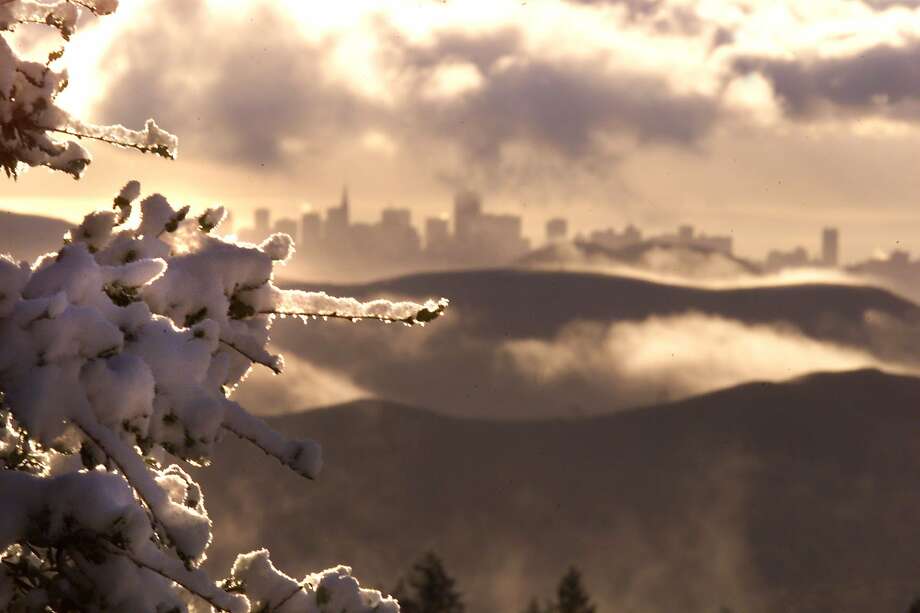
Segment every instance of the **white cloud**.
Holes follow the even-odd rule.
[[[383,132],[375,130],[371,130],[364,133],[361,139],[362,146],[369,151],[383,155],[388,157],[393,155],[398,151],[398,146],[392,137]]]
[[[483,78],[476,66],[468,62],[447,62],[438,66],[430,76],[422,92],[424,96],[436,99],[454,97],[475,90],[483,84]]]
[[[354,383],[344,374],[324,369],[292,354],[286,354],[284,372],[281,379],[264,368],[256,367],[234,393],[234,400],[256,413],[264,415],[281,414],[301,411],[307,409],[338,404],[372,396],[371,394]]]
[[[764,125],[769,125],[778,121],[781,117],[781,110],[775,97],[772,86],[766,78],[756,72],[742,77],[736,77],[730,81],[723,94],[723,98],[727,106]]]
[[[884,363],[865,352],[807,338],[791,327],[775,325],[749,325],[718,317],[692,313],[678,316],[649,318],[640,322],[619,322],[608,326],[592,323],[575,323],[568,326],[553,340],[524,339],[506,342],[502,349],[520,374],[534,377],[545,386],[575,380],[607,387],[612,397],[627,396],[639,404],[653,403],[663,399],[674,400],[751,381],[779,381],[818,371],[843,371],[864,368],[884,368]]]

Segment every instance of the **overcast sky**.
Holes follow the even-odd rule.
[[[65,55],[73,84],[62,102],[85,119],[140,127],[148,116],[180,136],[180,158],[175,163],[93,145],[96,161],[81,182],[33,169],[17,183],[0,183],[0,207],[74,217],[109,198],[129,177],[182,202],[228,204],[248,221],[253,207],[268,204],[281,216],[330,205],[347,182],[359,217],[371,218],[388,203],[412,207],[417,217],[448,212],[452,193],[460,185],[481,190],[488,208],[524,213],[534,235],[548,215],[565,214],[578,229],[635,223],[652,230],[690,221],[711,232],[733,233],[740,254],[759,256],[770,246],[816,248],[823,224],[840,225],[845,260],[900,246],[920,251],[920,2],[888,0],[698,0],[520,0],[284,1],[124,0],[117,15],[89,22]]]

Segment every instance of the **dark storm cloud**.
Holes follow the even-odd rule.
[[[809,118],[826,111],[846,112],[855,114],[878,113],[900,118],[920,119],[920,41],[903,47],[881,46],[869,48],[852,56],[811,61],[740,58],[735,63],[735,70],[741,74],[759,73],[769,80],[788,114],[799,119]]]
[[[634,18],[639,17],[646,17],[656,13],[662,6],[666,4],[665,0],[567,0],[573,4],[602,6],[607,5],[625,6],[630,16]]]
[[[662,34],[680,34],[686,36],[697,36],[704,30],[706,23],[698,14],[694,8],[684,5],[670,6],[667,0],[566,0],[571,4],[598,7],[624,7],[626,11],[626,18],[632,24],[644,24],[649,26],[656,32]]]
[[[607,133],[630,133],[645,141],[663,141],[688,145],[700,138],[712,124],[717,114],[716,103],[703,97],[674,95],[660,79],[643,75],[603,75],[590,63],[561,63],[526,61],[490,75],[481,89],[439,108],[431,106],[438,130],[460,140],[476,156],[491,157],[504,142],[521,139],[546,145],[570,158],[586,157],[595,151],[594,137]]]
[[[368,130],[383,132],[411,162],[423,161],[440,174],[450,175],[451,152],[458,151],[466,173],[486,169],[510,181],[513,171],[505,164],[508,145],[519,145],[562,169],[575,162],[582,168],[609,168],[619,155],[607,145],[616,142],[660,143],[694,149],[718,123],[738,119],[717,96],[674,92],[662,70],[638,70],[602,53],[575,58],[541,53],[529,47],[522,24],[473,33],[459,30],[434,31],[424,42],[411,41],[381,16],[367,33],[377,43],[392,97],[364,96],[349,86],[350,74],[330,81],[328,66],[337,41],[333,36],[308,43],[289,19],[267,7],[235,20],[213,15],[201,1],[167,0],[156,5],[153,16],[119,39],[108,54],[113,93],[99,111],[101,121],[138,125],[149,115],[182,137],[184,155],[290,169],[304,158],[325,157],[339,145],[357,147]],[[734,75],[760,73],[771,83],[788,116],[804,121],[831,111],[857,116],[878,114],[909,119],[920,118],[920,41],[903,47],[875,46],[847,57],[811,60],[738,57],[731,65]],[[731,31],[707,26],[694,11],[655,0],[620,0],[636,18],[645,18],[650,43],[663,32],[708,39],[730,57],[735,36]],[[459,65],[478,75],[479,84],[459,92],[432,95],[442,70]]]
[[[605,68],[603,61],[561,61],[539,58],[526,50],[519,30],[506,28],[474,35],[455,31],[440,32],[428,44],[409,44],[383,22],[376,29],[383,46],[383,59],[400,79],[400,94],[395,105],[376,102],[324,77],[322,68],[333,44],[309,44],[278,15],[264,10],[239,23],[216,21],[199,2],[170,1],[160,4],[155,15],[122,38],[109,53],[114,93],[99,111],[101,120],[137,125],[150,115],[183,138],[183,152],[194,157],[205,154],[248,164],[284,165],[284,140],[294,138],[308,144],[307,156],[323,153],[338,143],[356,141],[366,129],[381,130],[417,153],[425,146],[458,147],[470,164],[493,164],[506,143],[517,142],[540,145],[570,161],[603,156],[596,144],[600,136],[626,134],[640,141],[692,145],[707,132],[718,116],[718,101],[698,96],[673,94],[661,76]],[[453,63],[474,65],[482,77],[481,87],[459,95],[433,98],[428,93],[431,78],[441,66]],[[499,67],[502,58],[513,60]]]
[[[446,31],[439,34],[432,42],[422,45],[413,45],[405,42],[402,36],[387,23],[380,21],[377,25],[378,36],[385,43],[387,59],[398,65],[416,70],[433,69],[445,61],[460,60],[474,64],[482,73],[491,70],[497,61],[520,51],[523,44],[521,32],[514,28],[507,27],[475,35],[460,31]]]
[[[891,8],[898,7],[915,8],[920,7],[920,0],[863,0],[864,3],[877,10],[885,10]]]
[[[519,140],[545,145],[569,158],[581,158],[595,153],[595,137],[606,133],[631,134],[644,141],[661,141],[689,145],[703,136],[717,118],[719,102],[702,96],[675,94],[660,76],[620,69],[605,70],[603,56],[590,60],[545,60],[526,53],[518,31],[505,30],[476,37],[458,33],[444,32],[428,45],[412,46],[395,37],[389,37],[390,54],[400,65],[419,71],[433,71],[446,60],[473,63],[485,77],[481,88],[444,101],[428,102],[418,89],[413,94],[414,116],[428,123],[435,132],[463,145],[465,149],[478,157],[493,158],[504,143]],[[510,60],[505,66],[499,65],[502,59]]]
[[[735,41],[735,36],[733,32],[726,28],[720,27],[712,34],[711,49],[714,50],[720,47],[733,44]]]
[[[659,77],[624,72],[607,73],[593,61],[552,61],[529,57],[523,50],[519,33],[508,29],[479,37],[447,32],[426,46],[409,46],[394,38],[390,38],[390,54],[401,65],[418,73],[418,82],[408,104],[414,107],[411,115],[427,125],[429,130],[461,146],[478,159],[495,159],[503,143],[523,141],[545,145],[568,158],[581,158],[595,153],[595,137],[605,133],[631,133],[643,140],[690,144],[704,134],[717,116],[716,104],[702,97],[674,95]],[[482,87],[449,99],[428,100],[422,93],[422,84],[443,62],[473,63],[484,76]],[[510,60],[505,66],[499,64],[502,59]]]
[[[107,56],[111,65],[103,69],[115,74],[111,87],[113,93],[98,111],[103,121],[140,125],[146,117],[155,116],[160,124],[181,135],[184,152],[193,156],[205,154],[248,164],[276,164],[280,160],[285,137],[296,137],[316,143],[317,149],[333,137],[345,138],[362,128],[362,123],[377,113],[341,86],[325,82],[320,67],[327,50],[321,45],[310,46],[280,16],[265,10],[253,13],[245,22],[221,25],[199,1],[171,0],[158,4],[158,10],[145,23],[118,40]]]

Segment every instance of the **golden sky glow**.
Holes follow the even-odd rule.
[[[126,178],[139,177],[146,187],[195,202],[231,204],[245,218],[254,207],[269,204],[283,214],[310,202],[321,208],[334,201],[343,183],[351,185],[359,216],[372,217],[384,203],[409,205],[420,215],[445,212],[454,189],[465,184],[482,190],[489,208],[523,212],[533,234],[549,215],[564,214],[581,228],[634,223],[657,229],[690,220],[712,231],[733,233],[740,253],[759,256],[769,246],[816,245],[819,228],[830,221],[841,225],[846,258],[865,257],[877,248],[920,247],[920,214],[915,213],[920,74],[909,67],[920,62],[920,11],[905,0],[880,8],[873,0],[755,1],[690,0],[362,1],[317,4],[291,0],[123,0],[116,15],[91,21],[70,43],[64,60],[73,84],[60,100],[73,113],[94,121],[134,124],[149,114],[180,136],[180,159],[173,163],[93,146],[97,162],[80,184],[36,170],[0,190],[0,207],[78,217],[91,202],[106,201]]]

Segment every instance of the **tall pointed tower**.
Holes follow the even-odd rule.
[[[346,238],[350,224],[350,204],[347,186],[344,186],[339,206],[335,207],[330,207],[327,211],[324,233],[328,240],[343,240]]]
[[[342,211],[342,214],[344,218],[346,225],[350,222],[350,203],[347,184],[343,185],[343,189],[339,207]]]

